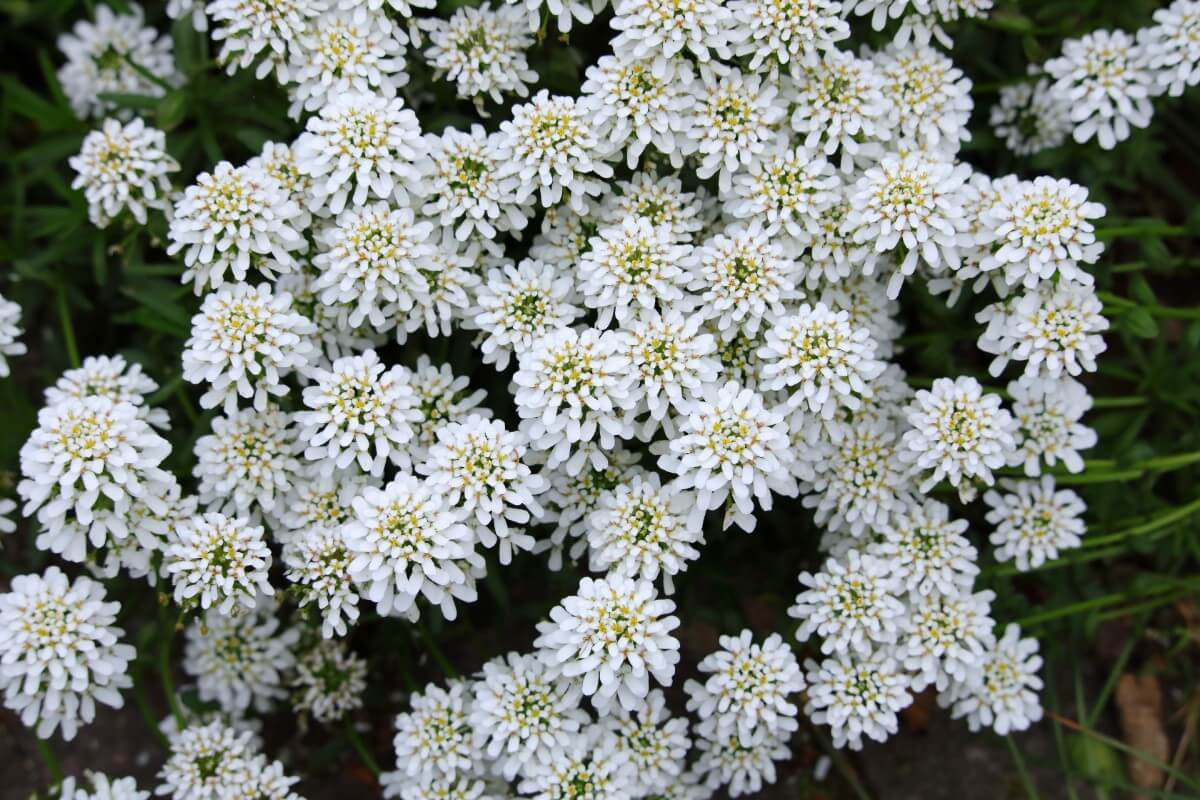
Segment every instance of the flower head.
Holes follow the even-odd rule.
[[[0,596],[0,687],[4,692],[4,704],[43,740],[59,729],[66,740],[74,739],[80,723],[87,724],[93,721],[97,702],[116,708],[124,705],[120,690],[132,686],[127,667],[136,654],[132,646],[119,642],[124,630],[114,626],[121,604],[107,601],[103,585],[83,576],[72,581],[57,567],[51,566],[42,574],[19,575],[12,579],[10,591]]]

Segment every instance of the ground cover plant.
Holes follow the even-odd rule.
[[[8,72],[0,80],[0,682],[14,796],[92,800],[365,797],[482,798],[933,797],[962,785],[981,797],[1200,797],[1196,514],[1200,511],[1200,285],[1196,280],[1200,2],[953,0],[168,0],[0,0]],[[974,767],[947,774],[911,740]]]

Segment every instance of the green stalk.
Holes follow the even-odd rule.
[[[170,710],[179,729],[183,730],[185,726],[185,719],[175,690],[171,672],[171,647],[175,632],[178,623],[171,623],[168,616],[164,613],[166,609],[166,598],[164,594],[160,597],[159,624],[159,638],[158,669],[163,690]],[[167,623],[166,630],[162,630],[164,626],[163,622]]]
[[[372,755],[355,728],[352,722],[348,722],[346,726],[347,737],[363,763],[377,780],[381,773],[380,767]]]
[[[1127,237],[1171,237],[1188,235],[1188,231],[1185,227],[1166,225],[1156,222],[1128,225],[1099,228],[1095,231],[1097,239],[1103,241]]]
[[[51,784],[58,784],[63,780],[64,774],[57,758],[47,740],[35,736],[35,746],[50,778]]]
[[[447,677],[454,678],[460,677],[458,672],[442,651],[423,620],[419,620],[416,626],[422,640],[434,661],[438,664],[442,671]]]
[[[1026,793],[1031,800],[1039,800],[1039,795],[1033,780],[1027,768],[1023,757],[1012,736],[1008,735],[1005,739],[1018,771],[1021,781]]]
[[[59,283],[57,290],[56,304],[62,330],[65,348],[68,356],[69,362],[73,368],[79,368],[81,363],[74,330],[67,299],[65,284]]]

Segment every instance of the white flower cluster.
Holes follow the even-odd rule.
[[[1151,100],[1166,95],[1177,97],[1200,82],[1200,1],[1178,0],[1154,12],[1152,24],[1131,34],[1120,30],[1097,30],[1063,43],[1061,53],[1038,68],[1031,67],[1029,79],[1002,88],[999,101],[990,114],[996,133],[1014,153],[1024,156],[1061,145],[1070,137],[1080,143],[1095,139],[1103,149],[1112,149],[1131,136],[1133,129],[1149,127],[1154,111]]]
[[[195,723],[169,736],[170,748],[168,758],[158,774],[160,781],[154,794],[178,800],[204,798],[270,798],[274,800],[302,800],[291,788],[299,779],[286,774],[282,762],[269,760],[259,749],[253,733],[236,729],[220,721]]]
[[[182,354],[182,380],[199,387],[210,430],[195,431],[194,470],[177,478],[164,470],[166,415],[149,406],[157,385],[120,357],[90,360],[56,384],[21,455],[20,497],[40,528],[36,546],[112,574],[162,580],[186,613],[183,664],[200,699],[234,719],[284,703],[321,724],[345,720],[362,705],[368,667],[347,641],[363,617],[424,625],[432,608],[451,622],[494,568],[529,552],[592,570],[537,626],[533,650],[492,659],[474,676],[412,693],[396,724],[397,770],[384,776],[388,797],[706,797],[719,789],[740,796],[774,781],[802,711],[842,748],[896,733],[899,712],[927,687],[972,729],[1022,730],[1040,717],[1037,643],[991,619],[992,593],[975,589],[978,553],[956,511],[928,496],[944,488],[966,505],[982,494],[996,559],[1032,570],[1082,542],[1084,503],[1054,476],[1081,471],[1097,436],[1081,421],[1092,401],[1077,377],[1095,370],[1107,326],[1089,269],[1104,253],[1096,225],[1106,210],[1068,178],[987,176],[959,157],[973,106],[970,82],[942,49],[955,22],[987,13],[990,0],[619,0],[613,4],[611,51],[589,66],[578,98],[543,90],[527,56],[549,15],[563,32],[592,22],[605,0],[509,0],[431,17],[432,0],[176,0],[167,12],[211,32],[222,65],[281,82],[304,131],[239,165],[224,160],[172,193],[165,135],[138,121],[106,120],[73,162],[96,224],[166,211],[168,250],[201,300]],[[675,590],[707,543],[733,526],[750,533],[781,496],[813,511],[825,562],[800,576],[795,635],[817,657],[801,663],[782,634],[725,636],[683,688],[692,723],[665,705],[680,661]],[[1014,148],[1031,153],[1070,129],[1107,147],[1148,120],[1148,96],[1200,81],[1189,37],[1196,3],[1179,0],[1138,40],[1099,32],[1067,46],[1033,90],[1005,91],[994,121]],[[97,584],[49,569],[0,598],[0,671],[8,703],[44,733],[91,719],[94,700],[116,705],[128,659]],[[180,798],[291,797],[292,779],[234,727],[211,721],[176,730],[158,793]],[[104,115],[103,92],[154,94],[175,79],[168,48],[131,18],[102,9],[67,42],[69,93]],[[965,293],[983,296],[978,346],[994,377],[1017,368],[1003,392],[967,375],[912,379],[900,368],[900,296],[912,282],[955,303]],[[402,93],[416,58],[495,124],[426,131],[429,97]],[[877,50],[843,47],[856,15],[897,36]],[[0,299],[0,357],[18,354],[15,306]]]
[[[22,334],[20,324],[22,309],[18,304],[0,295],[0,379],[9,376],[11,368],[8,362],[9,357],[24,355],[27,351],[26,345],[19,341]]]

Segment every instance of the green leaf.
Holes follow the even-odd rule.
[[[1142,307],[1132,307],[1121,318],[1125,328],[1131,333],[1137,337],[1149,339],[1157,337],[1159,333],[1159,327],[1153,316]]]
[[[1129,291],[1130,295],[1136,300],[1144,305],[1151,306],[1158,305],[1158,300],[1154,292],[1145,278],[1140,275],[1136,275],[1130,282]]]
[[[170,131],[177,127],[186,117],[188,110],[188,96],[186,92],[177,91],[167,94],[157,105],[157,115],[159,127],[165,131]]]
[[[1124,770],[1120,756],[1114,749],[1103,742],[1082,734],[1073,734],[1067,738],[1067,748],[1072,766],[1082,776],[1097,783],[1106,784],[1124,781]]]

